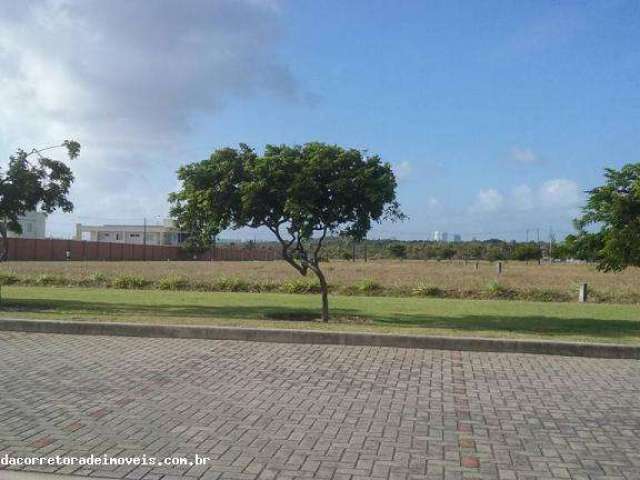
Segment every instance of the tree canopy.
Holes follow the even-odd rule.
[[[396,197],[397,182],[390,165],[376,156],[364,158],[360,151],[327,144],[314,142],[299,146],[267,145],[262,156],[242,143],[238,149],[224,148],[217,150],[206,160],[181,167],[178,171],[178,178],[182,185],[181,190],[170,195],[171,213],[178,225],[189,237],[191,244],[205,249],[217,234],[226,229],[265,227],[271,231],[281,244],[283,258],[303,276],[310,270],[317,274],[323,294],[323,319],[328,320],[327,285],[319,264],[323,240],[329,235],[344,235],[356,240],[364,238],[374,222],[403,219]]]
[[[28,212],[38,209],[46,213],[51,213],[57,209],[68,212],[73,210],[73,204],[68,198],[69,189],[74,179],[73,173],[68,165],[61,161],[50,158],[44,152],[59,148],[65,148],[70,159],[76,158],[80,152],[80,145],[77,141],[67,140],[60,145],[39,149],[34,149],[29,152],[19,149],[16,154],[11,156],[5,171],[0,171],[0,234],[2,238],[2,252],[0,252],[0,260],[5,260],[8,253],[7,232],[11,231],[19,234],[23,232],[18,219]]]
[[[570,245],[579,258],[597,261],[600,269],[607,271],[618,271],[630,266],[640,266],[640,164],[629,164],[618,170],[609,168],[605,169],[605,184],[587,192],[588,198],[580,218],[576,219],[575,223],[578,233],[570,238]]]

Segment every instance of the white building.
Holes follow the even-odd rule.
[[[31,238],[29,239],[45,238],[46,232],[46,220],[47,216],[45,213],[37,211],[26,212],[24,216],[19,217],[18,221],[22,228],[22,233],[18,234],[8,230],[8,237],[13,238]]]
[[[161,245],[178,245],[181,241],[181,236],[170,220],[165,220],[162,225],[90,225],[76,224],[75,240],[84,240],[108,242],[134,244]]]
[[[433,235],[433,240],[437,242],[448,242],[448,233],[446,232],[435,231]]]

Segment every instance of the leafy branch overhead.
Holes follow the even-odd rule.
[[[8,166],[4,172],[0,171],[0,234],[3,240],[2,251],[0,259],[5,259],[7,255],[7,231],[22,233],[22,229],[18,219],[28,212],[38,209],[46,213],[50,213],[57,209],[67,212],[73,211],[73,204],[68,198],[69,190],[74,179],[73,173],[68,165],[62,161],[56,160],[46,156],[45,152],[56,149],[64,148],[71,159],[78,157],[80,150],[80,144],[72,140],[65,140],[62,144],[40,149],[34,149],[29,152],[20,149],[9,158]]]
[[[262,156],[242,143],[238,149],[226,148],[216,150],[209,159],[182,167],[178,172],[178,178],[182,183],[181,191],[170,195],[172,217],[176,218],[179,227],[188,234],[192,244],[204,249],[210,244],[214,236],[228,228],[235,229],[244,227],[269,229],[281,244],[283,258],[304,276],[311,269],[318,277],[326,291],[326,282],[319,265],[322,244],[327,235],[344,235],[356,240],[364,238],[374,222],[404,219],[396,198],[396,180],[391,167],[377,156],[364,158],[360,151],[321,143],[309,143],[302,146],[267,145]]]

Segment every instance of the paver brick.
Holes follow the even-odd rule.
[[[579,480],[640,480],[640,362],[538,355],[465,352],[195,340],[81,336],[0,332],[0,452],[13,456],[70,455],[153,456],[205,456],[211,459],[206,465],[153,466],[34,467],[30,470],[133,480],[298,479]]]

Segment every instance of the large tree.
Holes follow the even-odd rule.
[[[182,186],[179,192],[170,194],[171,212],[179,228],[189,235],[191,244],[206,248],[215,236],[225,229],[247,227],[254,228],[265,227],[273,233],[281,245],[283,259],[305,277],[310,270],[317,276],[322,294],[322,320],[329,321],[328,285],[320,264],[323,241],[329,235],[345,235],[356,241],[364,238],[374,222],[386,219],[395,220],[403,218],[396,197],[396,180],[391,167],[377,156],[363,157],[360,151],[321,143],[308,143],[302,146],[267,145],[262,156],[242,143],[239,149],[225,148],[217,150],[206,160],[181,167],[178,171],[178,178]]]
[[[67,140],[60,145],[37,149],[33,149],[29,152],[19,149],[16,154],[11,156],[5,171],[0,170],[0,235],[3,239],[0,254],[0,261],[6,260],[8,255],[8,232],[23,233],[18,219],[28,212],[38,209],[46,213],[51,213],[58,208],[66,212],[72,211],[74,205],[68,198],[69,189],[74,179],[71,169],[64,162],[50,158],[47,153],[58,148],[64,148],[71,159],[76,158],[80,151],[80,145],[77,141]]]
[[[606,271],[618,271],[630,266],[640,266],[640,164],[629,164],[618,170],[609,168],[605,169],[605,184],[587,192],[588,198],[580,218],[574,222],[579,233],[567,239],[567,244],[577,257],[597,261],[599,269]]]

